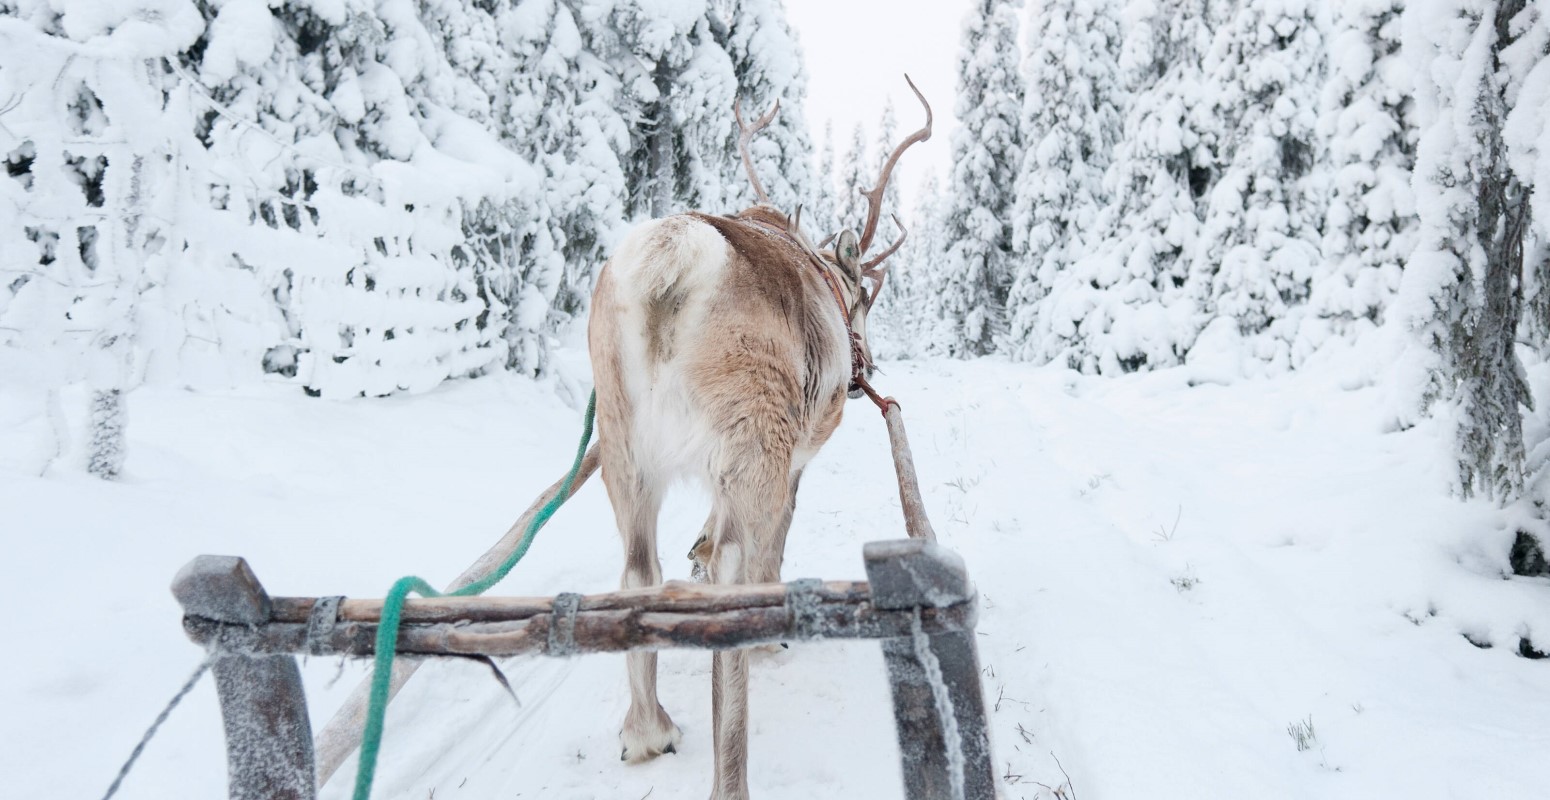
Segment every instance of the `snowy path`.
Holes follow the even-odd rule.
[[[1449,499],[1436,431],[1382,434],[1375,390],[1340,391],[1335,369],[1264,382],[1188,387],[1184,371],[1104,381],[999,362],[891,364],[876,384],[902,399],[929,508],[943,543],[962,552],[982,593],[980,640],[998,770],[1006,798],[1040,798],[1068,772],[1082,800],[1143,797],[1237,798],[1532,797],[1548,792],[1540,767],[1550,756],[1550,664],[1513,655],[1522,634],[1550,644],[1550,580],[1501,579],[1511,529],[1492,507]],[[48,599],[52,614],[12,625],[38,651],[7,660],[0,682],[0,764],[18,797],[97,797],[147,722],[199,658],[182,636],[166,585],[179,565],[200,551],[244,554],[273,593],[378,596],[405,571],[443,582],[492,541],[540,488],[563,470],[579,418],[542,387],[499,377],[446,386],[425,396],[349,402],[309,400],[278,389],[217,396],[144,389],[132,395],[128,480],[113,486],[72,474],[42,479],[21,475],[2,454],[29,445],[39,426],[0,402],[0,500],[6,519],[1,581],[14,608]],[[662,701],[686,732],[682,752],[636,768],[620,764],[615,733],[627,701],[621,656],[507,662],[522,704],[518,709],[477,665],[435,664],[422,671],[390,714],[378,798],[703,798],[710,777],[708,654],[675,652],[662,657]],[[800,646],[754,659],[751,782],[759,798],[900,796],[884,669],[875,644]],[[880,419],[860,402],[804,479],[784,577],[860,578],[862,542],[903,535]],[[622,559],[599,480],[558,515],[502,590],[517,595],[614,587]],[[128,798],[220,797],[225,770],[213,691],[207,681],[174,716],[120,796]],[[665,573],[683,578],[705,503],[685,492],[670,498],[661,529]],[[316,660],[304,666],[316,724],[325,719],[365,668]],[[1312,716],[1318,744],[1298,753],[1286,726]],[[345,798],[353,761],[323,795]]]

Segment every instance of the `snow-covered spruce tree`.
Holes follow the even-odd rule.
[[[866,215],[867,203],[861,193],[875,177],[868,173],[869,158],[864,127],[858,122],[853,130],[849,145],[843,155],[835,185],[837,225],[836,230],[848,228],[859,232]]]
[[[177,211],[145,214],[141,234],[167,256],[148,255],[138,326],[147,333],[139,347],[155,353],[136,373],[202,386],[248,379],[262,366],[316,393],[350,395],[424,389],[448,378],[505,367],[531,373],[542,370],[546,340],[578,311],[604,239],[621,224],[623,183],[616,159],[628,141],[611,70],[581,47],[566,3],[478,4],[409,1],[289,5],[233,0],[217,6],[188,4],[172,15],[115,8],[123,19],[71,7],[61,18],[35,17],[51,36],[115,36],[125,18],[166,34],[137,40],[136,48],[82,48],[75,59],[94,74],[146,87],[145,99],[103,89],[101,103],[110,119],[116,108],[132,110],[146,179],[159,182],[146,196]],[[569,83],[578,89],[529,104],[526,99]],[[105,184],[133,162],[109,157]],[[158,234],[160,219],[183,223]]]
[[[1517,35],[1512,44],[1502,49],[1500,58],[1509,79],[1509,108],[1503,135],[1513,173],[1530,189],[1523,284],[1524,298],[1523,322],[1519,330],[1519,342],[1529,344],[1541,361],[1531,380],[1539,383],[1531,387],[1539,398],[1545,398],[1543,359],[1550,355],[1550,16],[1542,6],[1527,6],[1512,23]],[[1550,499],[1550,469],[1549,432],[1542,423],[1528,427],[1535,437],[1524,442],[1528,451],[1526,495],[1542,519]],[[1541,529],[1520,528],[1508,554],[1514,574],[1543,575],[1548,572],[1544,554],[1550,551],[1550,542]]]
[[[360,5],[281,7],[238,0],[220,6],[199,42],[179,59],[190,80],[189,101],[205,121],[195,131],[205,149],[192,155],[214,176],[208,183],[210,216],[229,229],[245,224],[265,241],[234,253],[207,251],[213,261],[238,259],[273,287],[292,336],[271,351],[266,367],[294,374],[309,392],[328,395],[376,395],[428,388],[445,379],[499,368],[519,343],[506,340],[512,310],[491,287],[513,280],[522,256],[496,261],[480,253],[474,242],[489,238],[519,243],[545,227],[540,178],[528,163],[499,145],[489,97],[509,63],[488,14],[465,6],[398,1],[371,8]]]
[[[729,207],[733,178],[742,172],[736,158],[736,129],[730,114],[737,84],[730,57],[717,39],[727,35],[706,0],[664,4],[634,0],[610,3],[588,1],[579,16],[596,52],[602,53],[621,81],[620,106],[631,121],[630,144],[624,163],[627,215],[659,217],[692,208],[712,211]]]
[[[824,140],[819,161],[818,172],[813,181],[813,197],[811,210],[804,213],[804,225],[810,235],[815,234],[819,240],[840,229],[836,208],[838,200],[835,194],[833,181],[835,173],[834,134],[832,118],[825,123]]]
[[[1127,21],[1119,49],[1119,73],[1125,100],[1122,131],[1102,184],[1106,200],[1087,237],[1086,252],[1075,255],[1072,268],[1051,278],[1048,294],[1036,308],[1034,339],[1039,349],[1027,357],[1064,363],[1083,372],[1109,374],[1174,365],[1183,361],[1206,319],[1207,286],[1190,285],[1191,253],[1199,236],[1199,205],[1215,177],[1214,154],[1201,121],[1189,109],[1206,101],[1202,58],[1211,41],[1211,9],[1207,0],[1136,0],[1124,10]]]
[[[1543,358],[1550,358],[1550,13],[1542,6],[1527,4],[1514,24],[1519,32],[1514,42],[1502,50],[1501,59],[1509,77],[1509,109],[1503,135],[1513,171],[1527,187],[1531,187],[1529,220],[1531,236],[1525,249],[1524,304],[1524,328],[1519,340],[1532,344]],[[1537,470],[1543,464],[1530,464]]]
[[[1326,51],[1310,0],[1284,0],[1274,3],[1239,4],[1219,30],[1205,60],[1207,102],[1193,107],[1202,128],[1213,131],[1217,175],[1207,196],[1200,240],[1193,254],[1195,278],[1208,283],[1212,316],[1235,320],[1240,334],[1248,338],[1256,356],[1282,368],[1290,368],[1290,342],[1296,332],[1295,310],[1308,299],[1313,272],[1318,264],[1323,192],[1314,170],[1319,86],[1326,71]]]
[[[1121,122],[1125,99],[1119,60],[1122,41],[1118,8],[1108,0],[1049,0],[1035,5],[1028,29],[1027,87],[1021,124],[1026,150],[1016,184],[1012,239],[1018,265],[1008,300],[1010,324],[1005,350],[1015,358],[1044,361],[1061,357],[1067,342],[1049,335],[1048,309],[1042,301],[1054,291],[1061,293],[1047,305],[1069,310],[1073,294],[1094,296],[1076,303],[1097,309],[1111,302],[1101,296],[1117,276],[1113,270],[1077,271],[1076,262],[1091,246],[1083,237],[1090,235],[1108,196],[1102,182],[1115,147],[1122,138]],[[1064,322],[1087,321],[1100,328],[1113,322],[1102,318]],[[1088,259],[1087,267],[1105,263]]]
[[[929,338],[938,330],[937,318],[930,316],[935,305],[931,299],[946,279],[942,269],[946,259],[945,224],[948,201],[941,191],[938,177],[933,170],[922,183],[910,213],[900,215],[908,231],[907,238],[898,252],[889,259],[882,293],[868,318],[869,335],[874,353],[878,358],[901,359],[920,356],[934,348]]]
[[[965,357],[990,353],[1006,324],[1006,302],[1013,271],[1012,223],[1014,197],[1006,187],[1007,177],[1016,174],[1023,154],[1020,127],[1023,91],[1019,67],[1017,32],[1020,0],[979,0],[965,18],[958,64],[958,89],[955,110],[960,124],[952,139],[953,170],[950,187],[953,204],[947,223],[952,243],[946,283],[935,302],[942,329],[933,337],[947,356]]]
[[[1331,336],[1348,338],[1381,323],[1399,285],[1402,266],[1415,246],[1416,212],[1409,182],[1414,163],[1415,131],[1410,118],[1413,75],[1400,52],[1400,18],[1403,0],[1349,0],[1331,8],[1332,28],[1328,38],[1329,72],[1323,89],[1317,135],[1327,153],[1331,184],[1323,224],[1322,252],[1313,277],[1307,308],[1292,354],[1294,365]]]
[[[503,142],[543,171],[547,227],[519,242],[508,242],[499,236],[477,237],[470,245],[482,249],[484,256],[498,262],[509,261],[513,245],[522,256],[519,274],[491,284],[488,290],[514,311],[507,337],[511,345],[507,366],[529,372],[544,359],[540,349],[550,332],[569,325],[584,312],[593,273],[619,234],[624,218],[625,178],[619,155],[629,146],[628,124],[616,106],[620,86],[605,63],[587,50],[571,5],[557,0],[527,0],[515,6],[497,8],[495,23],[506,35],[504,44],[512,55],[511,69],[498,77],[493,97]]]
[[[1503,124],[1517,90],[1500,58],[1524,29],[1513,21],[1525,10],[1526,0],[1416,0],[1404,12],[1404,40],[1416,80],[1417,121],[1420,128],[1414,185],[1420,217],[1418,244],[1404,271],[1396,316],[1416,340],[1403,363],[1420,409],[1443,414],[1455,425],[1460,491],[1466,496],[1479,492],[1504,502],[1522,489],[1524,453],[1519,406],[1532,403],[1514,347],[1520,309],[1524,235],[1528,220],[1528,192],[1512,168],[1503,137]]]
[[[812,212],[820,192],[812,172],[813,143],[808,130],[805,108],[807,84],[801,49],[780,0],[715,0],[721,23],[721,43],[731,60],[737,87],[745,105],[744,114],[758,116],[779,99],[781,109],[775,120],[756,137],[750,148],[754,166],[772,204],[790,215],[800,205],[805,206],[804,219]],[[744,178],[733,181],[725,209],[730,212],[753,204],[755,197],[750,183]],[[731,126],[730,114],[721,111],[722,125]]]
[[[181,31],[109,40],[118,58],[107,63],[91,50],[58,45],[72,35],[105,36],[121,21],[114,12],[134,14],[134,8],[97,13],[80,7],[65,15],[35,6],[18,10],[13,24],[0,33],[0,122],[0,160],[4,161],[0,200],[11,212],[0,216],[0,373],[8,389],[32,392],[51,424],[33,448],[38,474],[67,454],[102,478],[116,478],[125,457],[123,400],[142,380],[153,345],[167,339],[153,315],[143,313],[159,261],[164,267],[176,206],[170,192],[176,173],[155,118],[167,81],[152,56],[191,40],[191,18],[181,18]],[[63,407],[61,389],[72,383],[85,383],[88,402],[77,410]],[[72,453],[69,446],[72,423],[86,429],[85,451]]]

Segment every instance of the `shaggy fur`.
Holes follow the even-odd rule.
[[[602,474],[626,548],[623,588],[661,584],[655,523],[665,489],[676,480],[700,481],[713,497],[704,563],[714,584],[777,582],[801,471],[839,424],[851,376],[851,350],[845,320],[832,289],[802,249],[785,234],[787,218],[769,207],[759,206],[729,218],[688,213],[642,224],[628,236],[598,277],[588,337],[595,371]],[[715,652],[712,689],[715,772],[713,800],[747,798],[747,653]],[[639,762],[673,750],[682,735],[657,700],[655,653],[632,653],[627,656],[631,701],[621,733],[624,760]],[[843,267],[828,250],[823,261],[839,279],[842,299],[864,331],[865,306],[853,257]]]

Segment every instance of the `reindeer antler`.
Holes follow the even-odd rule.
[[[881,293],[888,270],[886,266],[880,269],[875,267],[899,249],[907,236],[907,232],[895,213],[890,215],[900,231],[899,237],[883,252],[862,264],[862,277],[871,278],[877,283],[874,289],[867,299],[868,310]]]
[[[881,274],[886,272],[886,268],[880,270],[874,269],[879,264],[899,249],[907,236],[908,231],[904,227],[896,214],[889,214],[900,232],[899,237],[883,252],[863,263],[864,276],[877,277],[881,281]]]
[[[906,73],[905,77],[909,86],[924,107],[926,114],[926,125],[902,141],[884,163],[876,185],[873,189],[860,192],[867,198],[869,206],[865,225],[861,234],[859,246],[862,254],[868,250],[874,238],[882,209],[883,194],[891,176],[891,172],[903,152],[912,145],[930,138],[932,131],[933,114],[929,104]],[[876,264],[896,249],[902,241],[902,235],[900,241],[895,243],[889,250],[868,264]]]
[[[758,203],[767,204],[769,199],[762,186],[756,173],[748,147],[756,133],[769,125],[774,119],[779,110],[779,99],[777,99],[769,111],[757,120],[751,129],[746,126],[741,110],[741,94],[734,99],[734,114],[739,130],[739,150],[744,166],[756,195]]]

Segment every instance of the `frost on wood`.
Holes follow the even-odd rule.
[[[226,741],[230,797],[234,800],[310,800],[316,796],[311,731],[299,671],[293,656],[229,656],[216,659],[213,669],[221,704]]]
[[[930,640],[922,630],[918,612],[912,619],[911,645],[920,664],[923,677],[930,689],[937,716],[942,727],[951,798],[955,800],[965,800],[965,774],[966,763],[963,752],[963,742],[952,700],[942,672],[941,664],[932,650]]]
[[[921,609],[961,603],[975,596],[962,562],[956,555],[931,541],[913,539],[868,543],[863,550],[874,606],[912,610],[912,635],[882,642],[891,681],[895,715],[905,772],[905,782],[910,798],[962,797],[989,798],[995,795],[974,631],[969,630],[927,636],[920,626]]]
[[[225,729],[230,795],[235,800],[309,800],[317,795],[312,738],[303,685],[295,660],[291,655],[239,655],[226,653],[217,656],[213,666]],[[253,626],[270,620],[273,603],[245,561],[235,556],[199,556],[180,570],[173,582],[172,592],[189,617]]]

